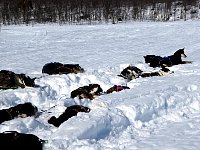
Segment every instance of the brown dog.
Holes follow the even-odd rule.
[[[42,73],[46,73],[50,75],[57,74],[64,74],[75,73],[75,74],[79,73],[83,73],[84,71],[85,70],[81,67],[80,66],[79,64],[64,64],[57,62],[50,62],[52,63],[48,63],[43,66]]]
[[[71,98],[79,97],[77,98],[81,99],[85,98],[88,99],[93,100],[93,99],[101,94],[102,91],[103,93],[103,91],[99,84],[89,84],[89,86],[86,86],[80,87],[77,89],[71,92]]]
[[[17,74],[11,71],[5,70],[1,70],[0,73],[0,89],[15,89],[19,87],[24,88],[27,86],[32,87],[36,86],[35,85],[34,81],[36,78],[31,79],[30,77],[25,75],[26,74]]]

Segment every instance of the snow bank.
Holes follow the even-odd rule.
[[[198,40],[200,27],[198,22],[174,22],[172,23],[141,23],[113,25],[85,26],[54,26],[48,25],[31,27],[27,26],[12,26],[2,27],[0,39],[0,53],[2,57],[0,68],[12,70],[16,72],[25,73],[33,77],[39,77],[36,80],[37,88],[30,88],[0,91],[0,107],[1,109],[25,102],[31,102],[37,106],[40,111],[46,111],[37,118],[30,117],[26,118],[20,118],[5,122],[0,125],[0,132],[13,130],[25,133],[33,133],[43,139],[49,140],[43,149],[47,150],[84,149],[99,150],[104,149],[108,150],[125,149],[157,149],[161,148],[168,149],[196,149],[199,145],[199,128],[197,125],[200,120],[200,102],[199,97],[200,79],[199,44]],[[165,56],[171,54],[181,47],[185,47],[188,60],[194,61],[193,64],[179,65],[169,68],[176,73],[161,77],[138,78],[129,82],[117,76],[123,68],[130,64],[134,65],[145,71],[154,71],[160,68],[153,69],[144,63],[143,56],[147,54],[155,54]],[[131,88],[122,91],[100,96],[91,101],[86,99],[81,100],[70,98],[70,92],[79,87],[90,84],[95,83],[100,84],[104,91],[116,84],[129,86]],[[82,67],[86,69],[85,73],[61,75],[42,75],[41,70],[44,63],[55,61],[66,63],[79,63]],[[69,106],[78,104],[90,107],[91,113],[81,113],[65,122],[58,128],[47,123],[48,119],[52,116],[58,116]],[[186,136],[192,137],[191,139]]]

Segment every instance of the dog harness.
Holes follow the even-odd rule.
[[[120,91],[124,89],[122,86],[118,85],[116,87],[116,91]]]
[[[118,85],[116,85],[116,91],[120,91],[125,89],[129,89],[129,88],[124,86]]]
[[[160,59],[160,64],[164,64],[171,65],[173,64],[171,60],[171,57],[169,56],[165,57],[162,57],[161,61]]]

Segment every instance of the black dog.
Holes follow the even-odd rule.
[[[162,65],[161,67],[162,67],[159,71],[153,72],[145,72],[134,66],[129,66],[124,69],[119,76],[124,78],[125,79],[131,80],[134,79],[141,77],[148,77],[157,76],[161,76],[173,73],[175,72],[169,70],[169,69]]]
[[[5,70],[1,70],[0,73],[0,89],[15,89],[19,87],[24,88],[27,86],[32,87],[36,86],[35,85],[34,81],[36,78],[31,79],[29,76],[25,76],[27,75],[20,73],[22,74],[17,74],[11,71]]]
[[[31,103],[30,102],[26,102],[28,103],[20,104],[16,105],[16,106],[5,109],[0,110],[0,123],[5,122],[3,121],[8,121],[19,117],[23,118],[36,115],[37,111],[38,113],[38,108]]]
[[[52,63],[48,63],[44,65],[42,69],[42,73],[45,73],[50,75],[57,74],[64,74],[75,73],[75,74],[79,73],[83,73],[84,71],[85,70],[81,67],[80,66],[79,64],[64,64],[57,62],[50,62]]]
[[[114,87],[109,88],[106,92],[106,94],[109,94],[115,91],[116,92],[118,92],[126,89],[130,89],[130,88],[126,86],[116,85],[112,86]]]
[[[184,52],[184,48],[177,50],[174,54],[166,57],[164,57],[153,55],[148,55],[144,56],[145,62],[145,63],[149,63],[150,67],[161,67],[161,65],[167,66],[169,67],[174,65],[183,64],[188,64],[193,62],[189,61],[182,61],[182,57],[186,58],[187,57]]]
[[[54,116],[51,117],[48,121],[49,124],[53,124],[55,127],[59,127],[62,123],[66,121],[70,118],[77,115],[78,112],[86,112],[86,113],[90,112],[90,108],[84,106],[78,105],[72,105],[74,106],[67,107],[67,108],[63,114],[62,114],[57,118]]]
[[[26,150],[30,149],[35,150],[42,150],[43,148],[43,144],[46,143],[46,140],[43,140],[38,137],[35,135],[31,134],[19,133],[15,131],[10,131],[1,133],[0,132],[1,149],[2,150]]]
[[[86,86],[80,87],[77,89],[72,91],[71,94],[71,98],[79,97],[79,99],[83,99],[84,98],[92,100],[97,96],[99,96],[103,91],[99,84],[89,84],[89,86]]]

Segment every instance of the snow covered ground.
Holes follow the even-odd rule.
[[[36,80],[36,83],[41,87],[0,91],[0,109],[6,108],[18,104],[26,102],[31,102],[37,106],[40,110],[46,110],[52,107],[49,113],[44,113],[37,118],[32,117],[26,118],[20,118],[5,122],[0,125],[0,132],[9,131],[16,131],[24,133],[32,133],[43,139],[49,140],[44,146],[44,150],[134,150],[144,149],[149,150],[155,149],[170,150],[197,150],[200,146],[200,52],[200,23],[197,21],[191,21],[183,22],[180,21],[176,22],[136,22],[123,24],[91,25],[65,25],[61,26],[57,25],[12,26],[2,26],[0,34],[0,69],[7,69],[19,73],[24,73],[32,77],[43,77]],[[145,71],[153,71],[159,68],[154,69],[145,64],[143,56],[149,54],[154,54],[162,56],[167,56],[173,54],[177,49],[185,47],[185,52],[188,57],[183,59],[193,61],[192,64],[177,65],[169,68],[175,72],[169,75],[160,77],[139,78],[129,82],[117,76],[123,68],[130,64],[134,65]],[[82,100],[69,98],[71,91],[81,86],[87,85],[90,83],[96,83],[100,84],[104,91],[116,84],[129,86],[131,89],[100,96],[92,101],[86,99]],[[44,64],[54,61],[64,63],[77,63],[86,70],[86,73],[62,75],[42,75],[41,71]],[[65,122],[58,128],[48,124],[47,120],[53,115],[58,116],[64,111],[66,107],[76,104],[80,104],[91,108],[91,113],[81,113]]]

